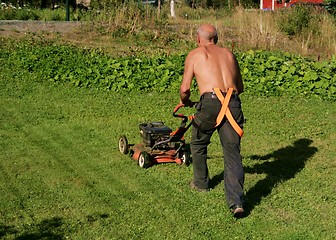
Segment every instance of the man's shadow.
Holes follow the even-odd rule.
[[[253,167],[244,167],[245,173],[256,174],[266,174],[266,177],[258,182],[246,192],[245,196],[246,204],[245,210],[247,215],[252,211],[255,206],[259,205],[262,199],[270,194],[273,188],[279,183],[286,181],[295,177],[295,175],[303,169],[307,160],[311,158],[318,150],[316,147],[309,146],[314,142],[309,139],[300,139],[295,141],[292,145],[279,149],[269,154],[263,156],[255,155],[249,157],[250,159],[258,161]],[[210,184],[213,186],[217,185],[223,180],[223,173],[211,178]]]

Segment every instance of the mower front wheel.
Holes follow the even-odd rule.
[[[152,164],[150,155],[146,152],[145,153],[144,151],[139,154],[138,163],[141,168],[147,168],[151,166]]]
[[[126,137],[127,136],[122,135],[119,139],[119,151],[123,154],[127,154],[129,152],[129,148],[128,141]]]

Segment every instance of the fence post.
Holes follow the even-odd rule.
[[[70,21],[69,6],[69,0],[66,0],[66,21]]]

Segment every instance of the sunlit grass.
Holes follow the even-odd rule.
[[[209,164],[212,190],[206,194],[190,191],[188,184],[192,176],[192,167],[169,164],[156,165],[146,170],[142,169],[132,160],[118,151],[118,137],[125,133],[131,143],[141,142],[138,124],[147,121],[163,121],[173,129],[180,123],[170,115],[178,100],[178,93],[119,93],[78,88],[34,81],[34,74],[17,72],[9,69],[0,72],[0,169],[1,173],[0,184],[1,197],[0,206],[0,236],[5,239],[64,239],[224,239],[334,239],[336,234],[333,224],[333,217],[336,213],[334,192],[336,179],[334,173],[336,165],[335,140],[335,103],[310,98],[264,97],[241,95],[246,119],[245,134],[242,140],[242,154],[246,175],[247,217],[238,221],[234,220],[225,204],[222,179],[223,165],[221,150],[216,133],[209,148]],[[185,109],[186,113],[191,114],[192,109]],[[185,138],[190,140],[190,131]],[[199,98],[193,94],[194,101]]]

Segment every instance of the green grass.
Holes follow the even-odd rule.
[[[336,103],[309,98],[261,97],[241,95],[246,119],[245,132],[242,142],[242,152],[246,175],[245,191],[248,202],[248,217],[236,221],[228,211],[225,202],[222,177],[223,170],[222,153],[216,133],[209,148],[209,163],[212,190],[208,193],[192,192],[187,186],[192,176],[192,167],[169,164],[156,165],[146,170],[140,168],[127,156],[119,153],[117,145],[119,135],[126,134],[132,144],[140,142],[138,124],[145,121],[163,121],[172,128],[179,126],[179,121],[171,116],[171,111],[178,102],[178,95],[166,93],[134,93],[126,94],[77,88],[45,82],[26,72],[0,69],[0,238],[5,239],[336,239],[334,217],[336,213],[335,136]],[[193,110],[185,109],[188,114]],[[191,139],[188,131],[186,138]]]

